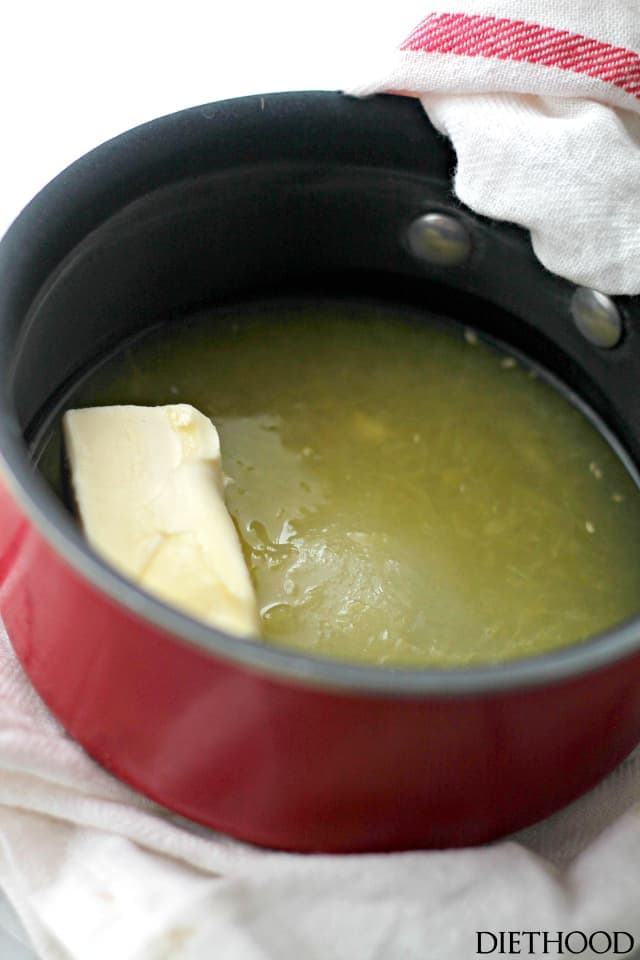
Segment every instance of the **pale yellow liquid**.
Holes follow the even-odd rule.
[[[146,337],[106,364],[73,399],[73,405],[190,402],[211,417],[220,432],[229,508],[239,531],[257,592],[265,641],[323,656],[388,665],[453,667],[531,655],[582,640],[638,612],[640,605],[640,493],[624,467],[590,422],[554,390],[513,361],[469,336],[374,307],[335,305],[261,308],[205,317]]]

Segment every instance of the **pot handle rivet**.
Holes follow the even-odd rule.
[[[623,325],[619,310],[611,298],[593,289],[578,286],[572,297],[570,307],[572,318],[577,328],[584,338],[596,346],[609,349],[616,346],[620,342],[623,332]]]
[[[436,212],[432,212],[420,216],[411,223],[407,232],[407,240],[410,251],[416,258],[434,265],[447,266],[458,266],[467,260],[471,251],[471,239],[465,225],[454,216]]]

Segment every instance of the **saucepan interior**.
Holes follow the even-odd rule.
[[[5,242],[5,319],[1,328],[2,438],[8,480],[23,506],[69,560],[103,590],[189,641],[266,670],[339,685],[398,691],[468,690],[533,683],[589,669],[640,646],[640,620],[577,647],[526,662],[451,672],[384,670],[325,662],[221,636],[140,593],[97,560],[85,547],[71,518],[33,470],[33,459],[54,415],[73,384],[118,345],[150,327],[207,307],[279,296],[349,297],[421,309],[460,324],[469,324],[533,362],[595,420],[632,472],[640,459],[640,394],[634,389],[640,370],[637,306],[631,299],[618,304],[625,325],[621,344],[607,351],[586,341],[571,320],[572,285],[545,272],[534,259],[527,237],[516,228],[483,220],[456,206],[450,192],[451,154],[414,102],[382,97],[363,103],[329,93],[251,98],[233,104],[207,106],[150,124],[77,163],[28,209]],[[417,255],[409,239],[412,223],[433,212],[455,217],[469,239],[468,255],[453,265]]]

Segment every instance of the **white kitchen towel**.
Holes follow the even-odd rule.
[[[435,127],[451,139],[458,160],[453,184],[458,198],[475,211],[494,219],[514,222],[530,230],[535,254],[548,269],[575,282],[614,294],[640,293],[640,0],[436,0],[425,5],[424,17],[374,78],[350,92],[362,95],[378,92],[403,92],[418,96]]]
[[[0,882],[25,925],[40,956],[46,960],[378,960],[468,960],[476,955],[477,933],[485,931],[482,947],[493,945],[487,934],[503,930],[578,933],[569,944],[581,948],[580,935],[604,931],[581,956],[593,959],[614,931],[626,931],[640,946],[640,750],[601,785],[561,813],[507,841],[468,850],[351,856],[301,856],[261,850],[197,827],[169,814],[107,774],[67,737],[31,688],[0,624]]]

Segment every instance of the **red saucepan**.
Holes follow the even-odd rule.
[[[558,653],[509,663],[449,671],[365,667],[317,659],[224,635],[170,609],[120,577],[88,550],[72,517],[34,467],[34,448],[70,384],[119,342],[155,322],[205,306],[286,292],[373,297],[473,323],[547,369],[584,403],[632,463],[640,463],[640,305],[632,299],[611,301],[548,274],[535,261],[526,235],[514,228],[481,220],[455,204],[450,193],[451,154],[414,101],[385,96],[362,102],[329,92],[258,97],[202,106],[146,124],[98,148],[61,174],[25,210],[0,245],[0,608],[16,652],[40,695],[69,731],[107,769],[174,811],[235,836],[271,846],[298,850],[353,851],[472,844],[504,834],[559,809],[613,768],[640,740],[640,618]]]

